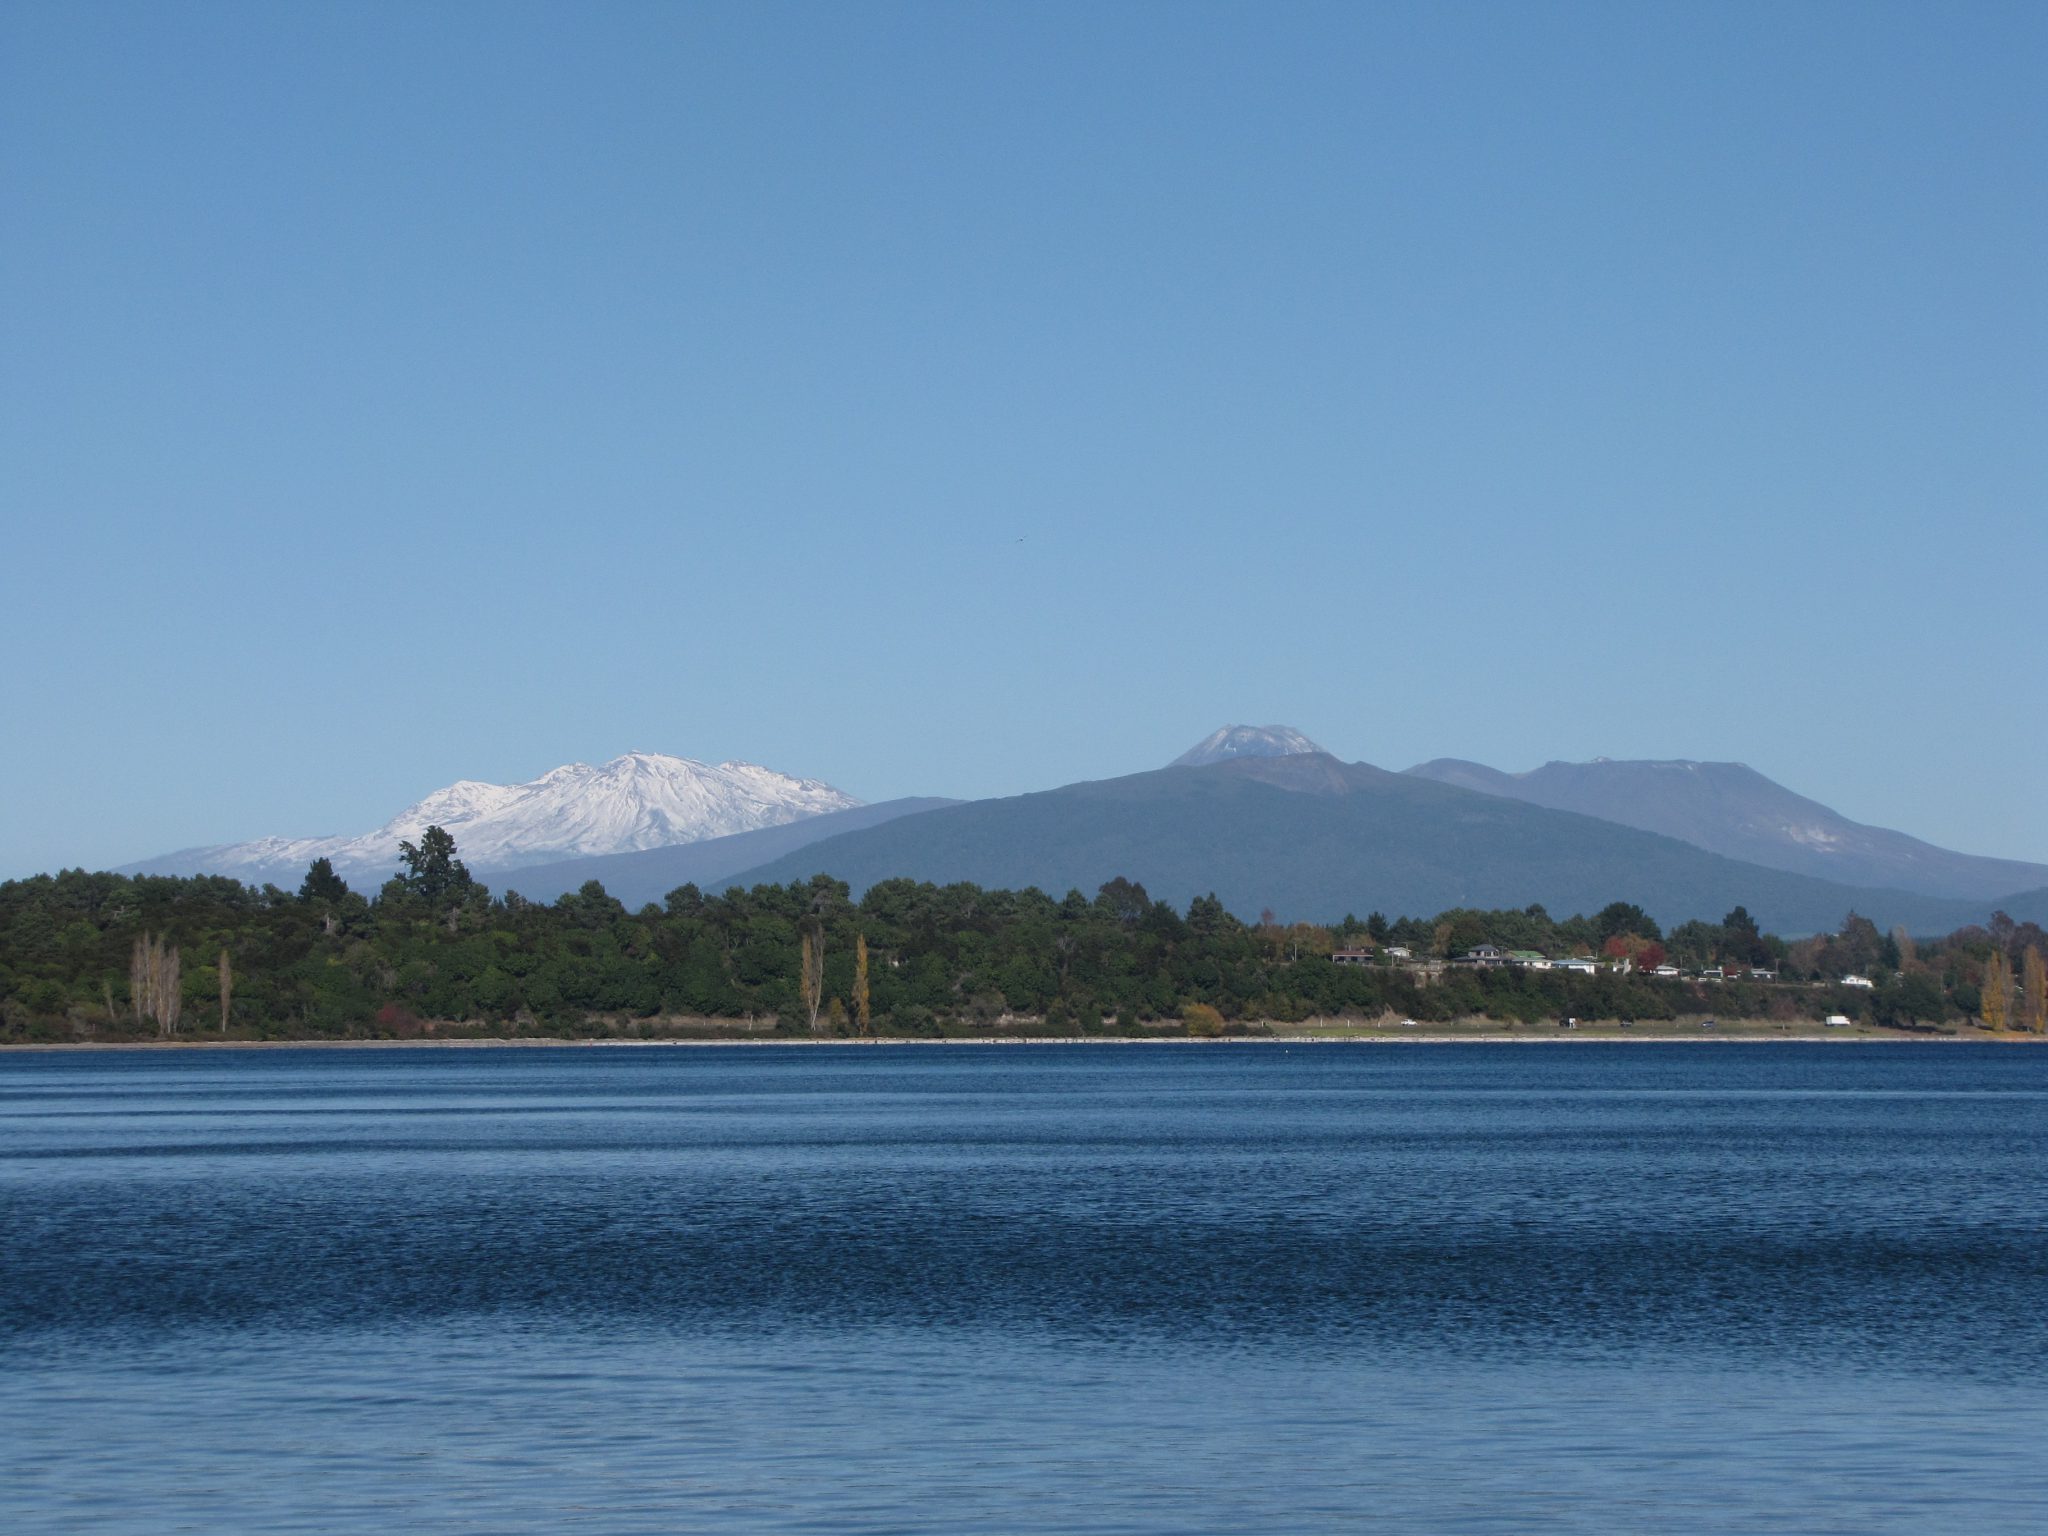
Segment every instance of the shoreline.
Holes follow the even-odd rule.
[[[1173,1036],[1044,1036],[847,1039],[627,1039],[600,1037],[561,1039],[482,1037],[439,1039],[73,1041],[0,1045],[0,1059],[15,1053],[57,1053],[318,1050],[413,1050],[746,1048],[867,1049],[875,1047],[1146,1046],[1400,1046],[1480,1044],[1538,1046],[1591,1045],[1741,1045],[2048,1044],[2048,1037],[2013,1035],[1996,1037],[1949,1034],[1844,1034],[1839,1031],[1758,1035],[1724,1033],[1635,1035],[1581,1031],[1546,1034],[1324,1034],[1199,1037]]]

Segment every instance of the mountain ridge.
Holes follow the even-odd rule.
[[[1638,902],[1662,921],[1717,920],[1739,904],[1781,933],[1832,930],[1852,908],[1878,921],[1946,932],[1987,915],[1980,903],[1840,884],[1733,860],[1666,836],[1314,753],[1166,768],[995,800],[976,801],[837,836],[733,876],[726,884],[790,883],[824,872],[861,889],[890,877],[1088,892],[1120,875],[1178,906],[1211,891],[1242,918],[1271,908],[1283,919],[1334,920],[1348,912],[1427,915],[1457,907],[1520,907],[1539,902],[1554,912],[1593,911],[1617,899]]]
[[[1410,775],[1561,811],[1571,811],[1678,839],[1726,857],[1851,885],[1898,888],[1980,901],[2048,884],[2048,865],[1959,853],[1890,829],[1862,825],[1777,783],[1746,764],[1678,759],[1555,761],[1515,774],[1464,760],[1440,757],[1404,771]]]

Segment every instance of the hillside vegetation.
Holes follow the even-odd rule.
[[[317,864],[298,892],[245,886],[224,877],[132,877],[75,871],[0,884],[0,1038],[13,1042],[211,1035],[263,1039],[381,1038],[433,1033],[676,1032],[733,1020],[799,1035],[983,1030],[1026,1019],[1041,1031],[1087,1033],[1161,1024],[1213,1029],[1338,1015],[1527,1020],[1560,1016],[1655,1019],[1702,1011],[1799,1021],[1834,1013],[1913,1027],[1951,1027],[1984,1017],[2007,1026],[2048,1027],[2047,935],[2007,920],[1918,943],[1852,915],[1836,933],[1788,944],[1760,931],[1744,910],[1665,932],[1640,908],[1616,901],[1593,916],[1554,920],[1543,909],[1447,911],[1427,919],[1348,918],[1334,926],[1241,921],[1209,894],[1178,908],[1119,877],[1091,895],[882,880],[858,899],[831,877],[707,894],[688,884],[633,912],[593,883],[546,906],[494,895],[469,878],[446,836],[431,828],[420,849],[407,848],[409,872],[368,900]],[[1484,942],[1524,950],[1779,971],[1779,983],[1656,980],[1642,974],[1424,968]],[[1365,963],[1333,964],[1337,947],[1371,953]],[[1850,970],[1876,981],[1869,990],[1836,984]],[[1412,952],[1406,965],[1384,958],[1395,945]]]

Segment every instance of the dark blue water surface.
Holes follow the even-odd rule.
[[[0,1525],[10,1530],[915,1531],[2033,1531],[2048,1529],[2048,1051],[1959,1045],[617,1048],[32,1054],[0,1056]]]

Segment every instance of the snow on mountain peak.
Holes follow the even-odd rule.
[[[195,850],[134,867],[152,872],[219,872],[248,880],[295,884],[312,860],[326,856],[343,876],[356,883],[379,884],[397,869],[399,842],[418,840],[428,826],[441,825],[455,838],[460,855],[473,870],[489,870],[686,843],[781,824],[862,804],[829,785],[738,761],[711,765],[692,759],[635,750],[595,766],[581,762],[562,765],[526,783],[506,785],[464,780],[434,791],[370,833],[354,837],[270,838]]]
[[[1230,725],[1219,729],[1175,760],[1170,766],[1204,766],[1241,757],[1273,757],[1320,753],[1325,750],[1296,729],[1280,725],[1263,726]]]

